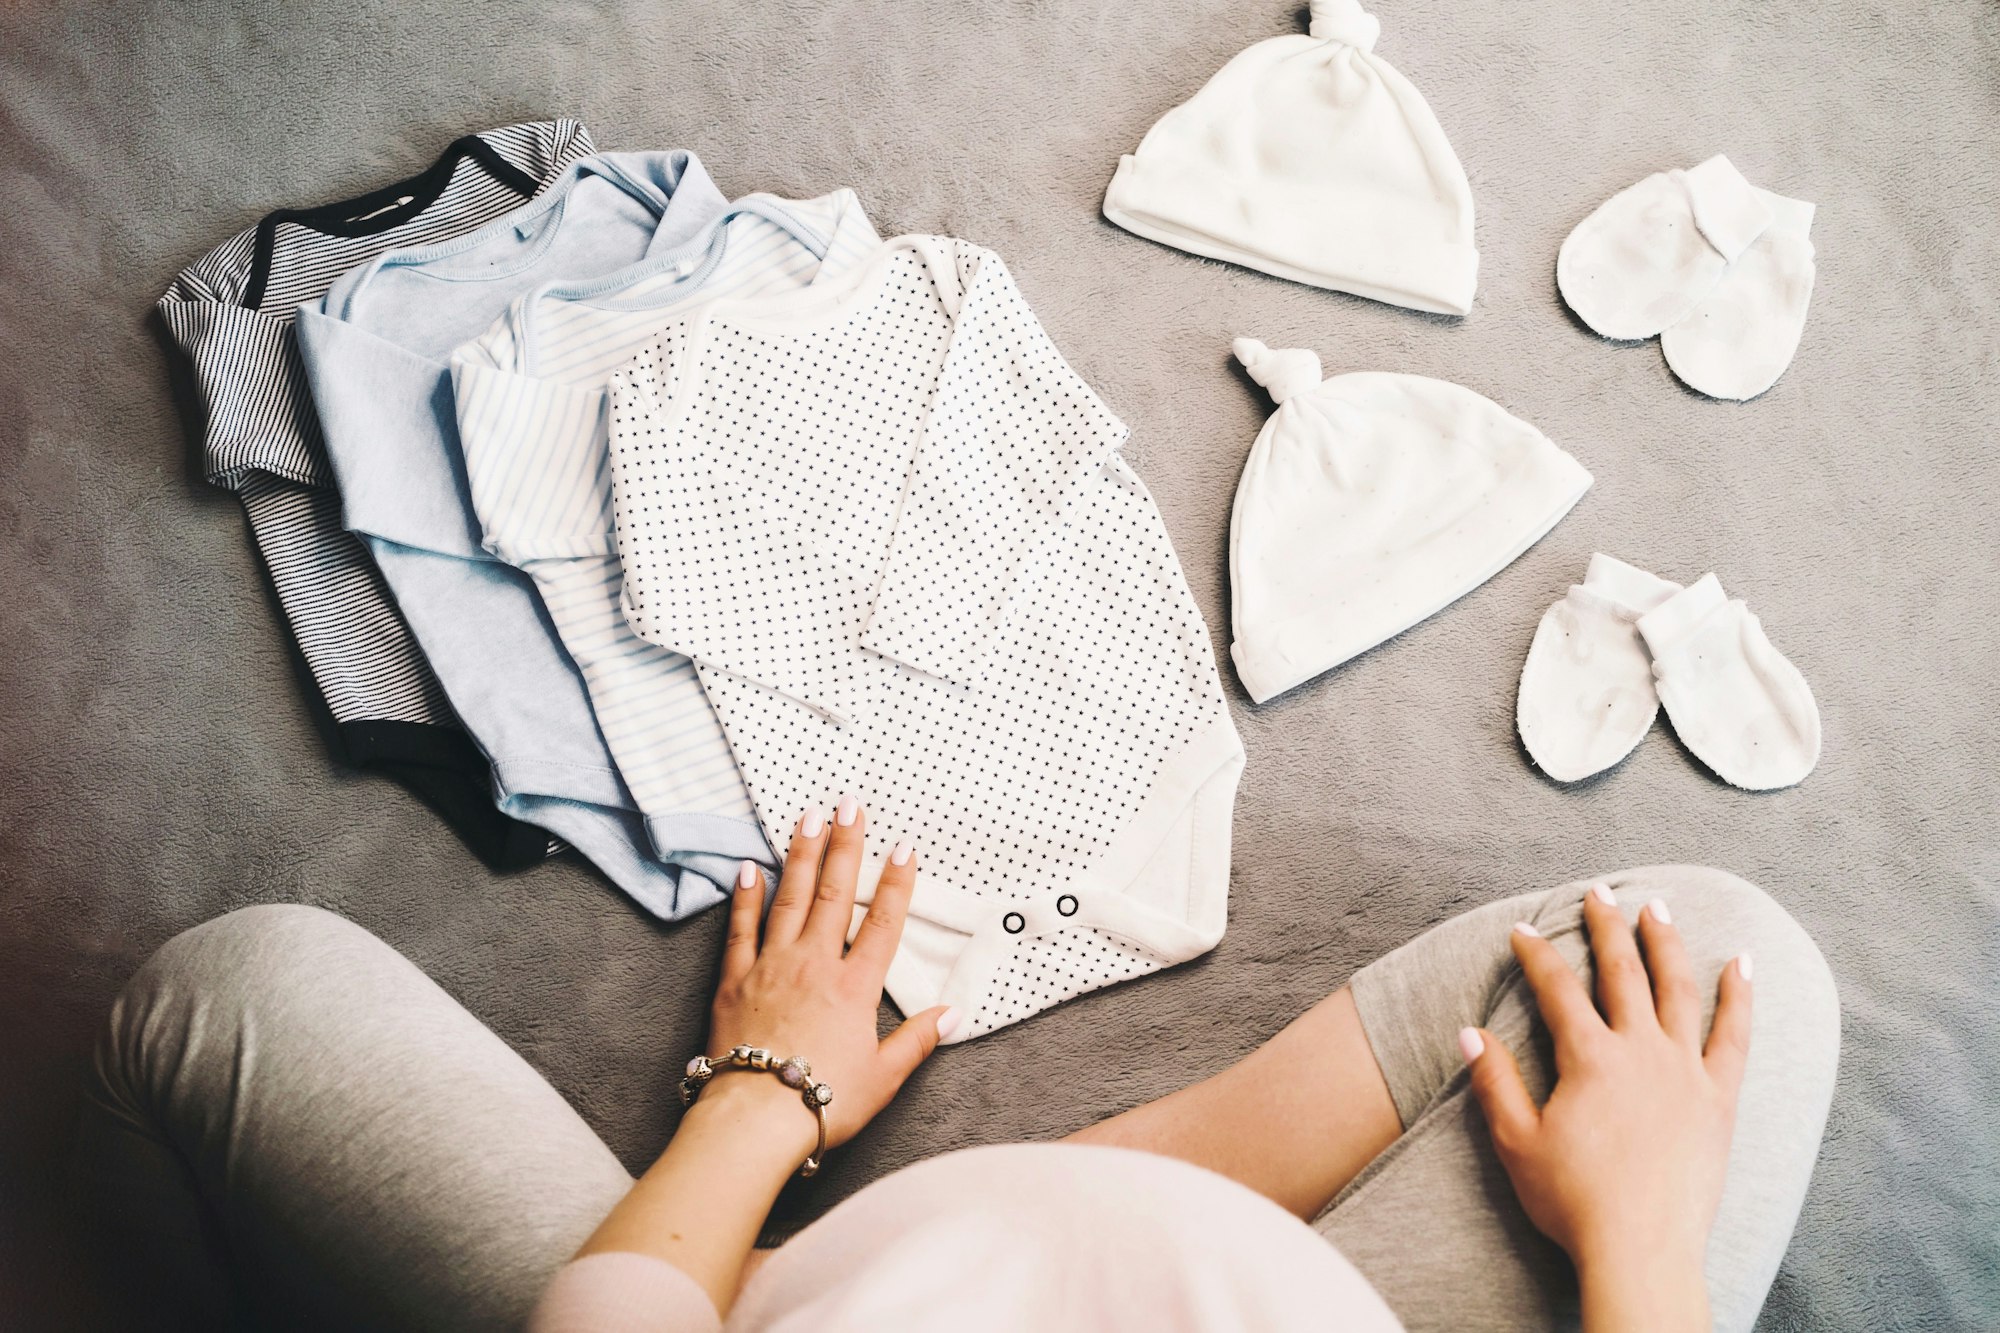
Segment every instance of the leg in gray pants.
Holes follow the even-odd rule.
[[[408,962],[359,927],[314,908],[270,906],[244,909],[170,940],[133,978],[115,1006],[87,1095],[81,1161],[86,1183],[134,1268],[150,1256],[159,1262],[163,1292],[198,1287],[205,1325],[236,1313],[284,1327],[487,1328],[520,1322],[545,1283],[631,1185],[630,1178],[580,1117],[523,1060]],[[1576,962],[1583,962],[1578,885],[1492,905],[1448,922],[1356,975],[1354,997],[1407,1131],[1345,1191],[1319,1223],[1412,1328],[1522,1328],[1575,1323],[1574,1283],[1564,1258],[1528,1226],[1491,1151],[1455,1052],[1457,1028],[1479,1022],[1512,1045],[1537,1096],[1547,1091],[1548,1049],[1505,939],[1514,920],[1530,918]],[[1723,960],[1747,948],[1757,955],[1755,1028],[1726,1191],[1708,1266],[1717,1328],[1749,1327],[1796,1219],[1826,1111],[1837,1044],[1837,1008],[1824,964],[1793,921],[1752,886],[1719,872],[1681,868],[1630,872],[1612,879],[1630,913],[1652,896],[1667,898],[1697,970],[1710,989]]]
[[[314,907],[257,905],[206,923],[170,940],[136,974],[115,1004],[87,1092],[80,1161],[86,1189],[133,1263],[154,1256],[155,1270],[134,1276],[160,1290],[163,1311],[196,1296],[190,1325],[215,1326],[232,1318],[282,1328],[491,1329],[519,1324],[545,1284],[632,1185],[629,1174],[561,1096],[516,1053],[407,960],[362,928]]]
[[[1315,1224],[1372,1283],[1410,1329],[1499,1330],[1577,1326],[1576,1279],[1564,1253],[1537,1232],[1519,1207],[1470,1089],[1455,1035],[1465,1026],[1484,1026],[1511,1047],[1537,1103],[1545,1100],[1555,1070],[1551,1042],[1508,944],[1514,922],[1531,921],[1592,984],[1581,900],[1594,879],[1487,905],[1449,920],[1360,971],[1350,982],[1356,1006],[1405,1131],[1344,1190]],[[1761,890],[1722,871],[1682,866],[1635,869],[1606,877],[1629,921],[1655,897],[1668,905],[1704,997],[1704,1031],[1713,1014],[1717,978],[1727,961],[1747,950],[1756,960],[1752,1042],[1740,1097],[1724,1195],[1711,1236],[1706,1267],[1714,1328],[1727,1332],[1750,1329],[1779,1266],[1804,1199],[1831,1099],[1839,1045],[1839,1006],[1830,972],[1804,931]]]

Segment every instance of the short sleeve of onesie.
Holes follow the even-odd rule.
[[[1230,817],[1243,754],[1222,698],[1210,642],[1150,496],[1116,451],[1125,429],[1068,368],[992,252],[943,237],[893,239],[847,280],[765,299],[716,302],[658,337],[612,379],[609,409],[614,508],[626,570],[626,611],[638,633],[690,653],[772,838],[800,806],[848,791],[870,808],[867,882],[898,838],[916,842],[925,866],[888,988],[905,1013],[948,1002],[969,1016],[953,1040],[975,1037],[1078,994],[1181,962],[1215,945],[1226,922]],[[876,624],[898,655],[870,646]]]
[[[201,458],[207,479],[238,494],[302,656],[337,725],[349,761],[391,773],[444,814],[488,864],[507,869],[540,860],[552,847],[547,833],[506,816],[494,806],[490,765],[466,735],[366,550],[340,524],[340,503],[300,359],[292,316],[299,302],[319,297],[342,272],[393,247],[461,235],[518,205],[591,149],[588,134],[575,120],[515,124],[458,140],[428,171],[358,198],[312,208],[280,210],[226,241],[180,274],[159,303],[161,318],[186,360],[182,388],[199,425]]]

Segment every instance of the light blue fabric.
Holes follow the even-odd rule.
[[[532,202],[471,234],[441,244],[390,252],[341,278],[321,302],[299,308],[299,341],[342,499],[345,525],[367,543],[457,713],[493,764],[496,800],[504,811],[567,839],[649,912],[676,920],[722,900],[735,866],[727,856],[654,846],[599,731],[582,678],[564,649],[529,577],[484,551],[459,447],[448,353],[486,329],[517,295],[550,280],[591,278],[687,243],[727,205],[692,153],[603,154],[578,162]]]

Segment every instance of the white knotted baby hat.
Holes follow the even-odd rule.
[[[1319,358],[1305,349],[1274,351],[1255,339],[1238,338],[1233,352],[1278,405],[1253,446],[1236,493],[1231,532],[1234,662],[1250,697],[1260,703],[1338,665],[1425,619],[1499,572],[1555,525],[1591,486],[1591,474],[1541,432],[1470,389],[1424,376],[1369,371],[1323,379]]]
[[[1381,25],[1354,0],[1311,0],[1310,34],[1268,38],[1237,55],[1190,100],[1168,112],[1120,164],[1102,205],[1106,218],[1134,233],[1199,255],[1225,260],[1285,278],[1420,310],[1463,315],[1471,309],[1477,270],[1472,197],[1463,169],[1423,96],[1396,69],[1371,52]]]

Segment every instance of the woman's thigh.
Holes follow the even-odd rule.
[[[572,1108],[524,1060],[407,960],[362,928],[317,908],[262,905],[233,913],[169,940],[125,987],[99,1045],[87,1093],[79,1165],[87,1200],[101,1223],[168,1272],[195,1319],[234,1303],[283,1326],[483,1328],[520,1321],[544,1284],[630,1186],[630,1176]]]

